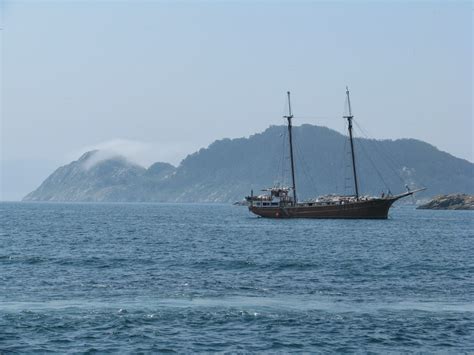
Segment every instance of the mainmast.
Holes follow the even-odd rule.
[[[351,110],[351,105],[348,87],[346,85],[346,92],[348,104],[348,111],[349,115],[348,116],[344,116],[342,117],[347,118],[348,122],[348,127],[350,142],[352,161],[353,173],[354,179],[355,191],[356,199],[360,198],[359,197],[358,183],[357,176],[355,158],[352,130],[352,122],[353,116]]]
[[[292,182],[293,198],[293,202],[296,206],[297,201],[296,188],[295,180],[294,159],[293,151],[292,136],[292,120],[293,116],[292,114],[290,97],[290,93],[288,90],[287,94],[288,98],[288,102],[289,112],[288,116],[284,116],[288,121],[289,142],[290,150],[291,169],[292,177]]]

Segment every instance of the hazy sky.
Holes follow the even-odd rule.
[[[99,146],[122,150],[146,165],[160,159],[176,164],[187,155],[219,138],[248,136],[273,124],[281,124],[285,106],[285,91],[292,90],[295,124],[308,123],[323,125],[342,131],[345,84],[350,86],[354,114],[360,125],[374,138],[395,138],[410,137],[424,140],[456,156],[473,161],[472,68],[473,50],[472,3],[455,1],[433,2],[367,2],[223,1],[219,2],[133,1],[65,1],[44,2],[38,1],[2,1],[2,39],[1,114],[2,193],[4,199],[16,199],[46,176],[37,166],[48,166],[48,170],[77,158],[84,150]],[[11,180],[21,181],[13,187]],[[13,178],[21,173],[22,179]]]

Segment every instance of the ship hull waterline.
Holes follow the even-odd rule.
[[[305,205],[298,206],[272,207],[265,207],[249,206],[249,210],[253,213],[261,217],[270,218],[301,218],[324,219],[387,219],[389,210],[392,205],[398,198],[387,198],[383,199],[377,199],[365,201],[360,201],[344,204],[322,205],[305,206]]]

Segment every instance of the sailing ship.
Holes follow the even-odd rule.
[[[306,201],[298,201],[295,179],[295,167],[293,147],[292,124],[293,117],[290,96],[290,92],[287,92],[288,100],[288,115],[283,117],[287,119],[288,127],[289,149],[292,186],[288,187],[275,186],[264,190],[265,194],[254,196],[252,191],[246,198],[250,211],[258,216],[270,218],[308,218],[331,219],[387,219],[389,210],[395,201],[426,189],[411,190],[406,186],[407,192],[393,196],[390,192],[379,197],[365,196],[360,196],[357,174],[353,135],[353,119],[349,91],[346,86],[346,94],[348,106],[348,115],[343,117],[347,120],[350,145],[354,191],[354,195],[338,195],[334,194],[320,197]]]

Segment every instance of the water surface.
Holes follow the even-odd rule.
[[[392,209],[390,220],[270,220],[252,217],[245,208],[225,205],[122,204],[0,203],[0,351],[37,352],[97,351],[102,352],[172,351],[315,352],[353,351],[474,352],[474,302],[473,213],[469,211],[428,211],[399,206]]]

